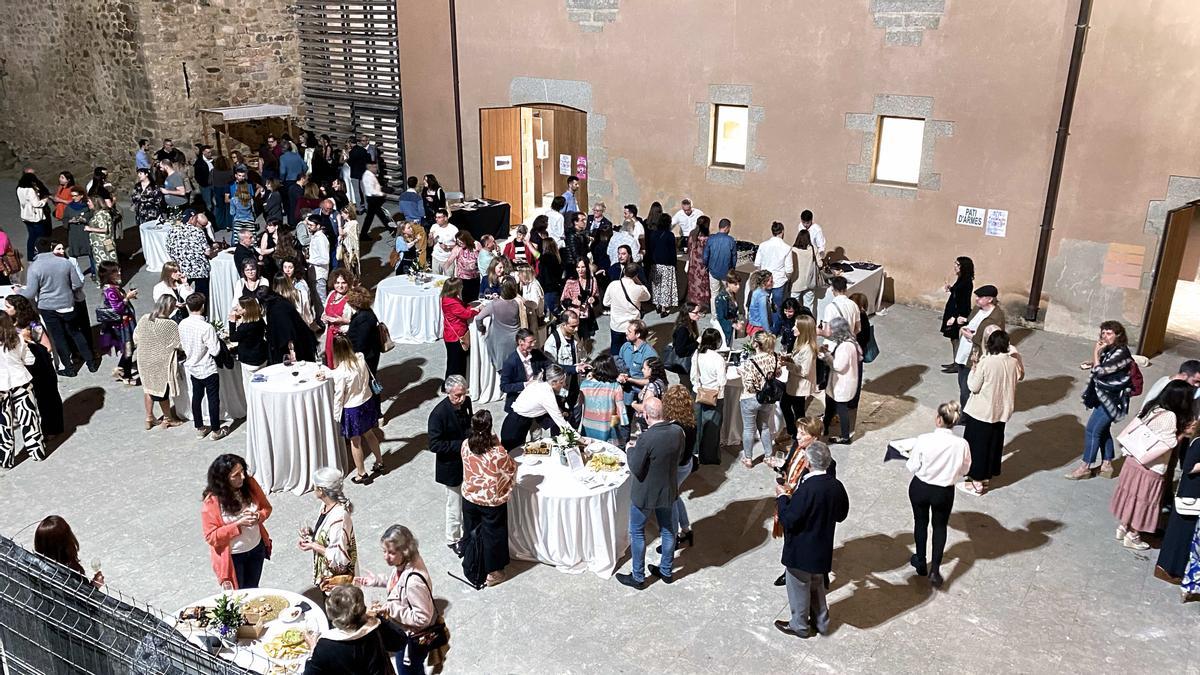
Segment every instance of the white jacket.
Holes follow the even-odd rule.
[[[17,188],[17,192],[20,208],[20,216],[23,221],[34,223],[40,222],[45,219],[45,213],[43,209],[49,199],[46,198],[38,199],[36,191],[32,188]]]

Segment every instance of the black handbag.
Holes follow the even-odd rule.
[[[785,392],[785,388],[783,382],[774,377],[768,377],[751,357],[750,362],[764,379],[764,383],[756,395],[756,400],[761,404],[766,405],[778,403],[782,398]],[[778,357],[776,357],[776,369],[778,369]]]
[[[220,347],[217,354],[213,355],[217,367],[224,369],[233,369],[235,364],[233,354],[224,340],[219,340]]]
[[[123,319],[122,314],[112,308],[105,306],[99,306],[95,308],[95,315],[98,322],[102,324],[107,324],[120,323]]]

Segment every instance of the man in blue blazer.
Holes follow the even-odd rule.
[[[504,411],[512,414],[512,404],[525,387],[526,383],[537,378],[550,362],[545,354],[535,347],[536,339],[532,331],[522,328],[517,331],[515,338],[515,350],[504,359],[500,374],[500,389],[505,395]]]
[[[791,611],[791,621],[776,620],[775,626],[786,634],[802,638],[810,637],[810,621],[820,635],[828,634],[829,614],[826,599],[825,577],[831,570],[836,523],[844,521],[848,514],[849,504],[848,496],[842,483],[828,473],[832,459],[827,444],[813,441],[805,450],[810,470],[789,497],[783,485],[776,486],[778,516],[784,532],[782,562],[786,569],[786,585]]]

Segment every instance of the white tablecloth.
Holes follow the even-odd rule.
[[[209,302],[209,318],[226,323],[228,318],[236,286],[240,277],[234,261],[233,248],[227,248],[211,260]]]
[[[471,321],[469,330],[471,347],[468,353],[468,393],[472,401],[476,405],[502,400],[504,396],[500,389],[500,373],[493,369],[487,344],[475,321]],[[491,326],[492,319],[489,315],[482,320],[485,326],[485,330]]]
[[[247,462],[251,473],[266,491],[289,491],[301,495],[313,488],[313,472],[322,467],[334,467],[345,471],[344,439],[340,436],[340,425],[333,415],[333,383],[329,381],[316,381],[317,363],[301,363],[289,367],[282,364],[270,365],[258,372],[268,378],[263,382],[250,382],[247,394]]]
[[[441,287],[436,283],[448,277],[435,276],[434,281],[426,284],[415,284],[406,276],[390,276],[376,287],[376,297],[373,308],[379,320],[387,326],[395,343],[418,344],[436,342],[442,338],[442,317],[440,299]]]
[[[166,247],[166,239],[171,225],[162,223],[158,219],[144,222],[140,227],[141,246],[147,270],[154,273],[159,273],[164,263],[170,259]]]
[[[721,442],[722,446],[736,445],[740,447],[742,443],[743,421],[740,405],[740,398],[743,390],[740,373],[737,368],[730,366],[727,372],[727,382],[722,403],[722,419]],[[781,405],[775,404],[770,426],[771,433],[770,442],[784,427]],[[785,367],[782,379],[786,383],[787,371]],[[755,457],[759,452],[756,445]]]
[[[224,421],[246,418],[246,397],[241,364],[235,360],[233,369],[218,368],[219,388],[219,413]],[[175,412],[180,419],[191,420],[191,383],[181,363],[178,367],[179,373],[180,390],[173,400]],[[213,421],[208,419],[208,405],[205,399],[202,406],[203,423],[209,426],[215,426]]]
[[[868,316],[876,313],[882,301],[885,277],[886,279],[885,268],[883,266],[871,271],[857,269],[843,274],[847,281],[847,296],[857,293],[861,293],[866,296],[868,303]],[[818,299],[818,318],[822,315],[826,306],[832,301],[832,292],[828,288],[820,292]]]
[[[517,456],[518,468],[515,485],[508,504],[509,549],[512,556],[518,559],[536,561],[553,565],[563,572],[576,573],[590,571],[609,578],[615,571],[619,560],[629,545],[629,514],[631,486],[626,466],[615,472],[597,474],[611,483],[590,487],[580,482],[553,456]],[[625,454],[610,444],[595,442],[620,456],[625,462]],[[598,475],[586,470],[587,475]]]
[[[278,619],[267,623],[265,633],[257,640],[239,639],[236,650],[224,649],[219,653],[220,657],[241,667],[259,673],[266,673],[275,662],[263,651],[263,644],[288,629],[309,630],[320,633],[329,630],[330,624],[322,610],[303,596],[290,591],[276,589],[256,588],[229,592],[248,601],[267,595],[280,596],[288,600],[291,607],[306,603],[310,608],[302,614],[300,618],[291,623]],[[177,620],[180,613],[191,607],[199,606],[214,608],[221,593],[188,604],[175,612],[176,629],[195,644],[204,648],[199,636],[208,635],[216,636],[215,631],[200,628],[189,622]],[[292,667],[307,661],[307,656],[297,660],[278,662],[282,666]]]

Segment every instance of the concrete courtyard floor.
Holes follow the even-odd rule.
[[[1133,553],[1113,540],[1108,503],[1116,482],[1099,478],[1073,484],[1060,477],[1080,454],[1085,411],[1078,398],[1084,382],[1076,364],[1090,355],[1090,342],[1021,328],[1012,331],[1028,367],[1009,429],[1002,474],[986,497],[957,494],[940,593],[909,569],[912,518],[907,499],[909,476],[900,462],[882,463],[886,441],[929,430],[937,403],[956,397],[956,379],[938,370],[951,352],[931,311],[895,306],[874,320],[883,354],[868,366],[856,442],[833,449],[851,501],[850,517],[838,530],[830,603],[833,634],[801,641],[777,632],[771,621],[788,616],[786,593],[771,583],[780,572],[781,541],[770,537],[774,474],[761,464],[747,471],[736,462],[736,448],[726,448],[721,466],[705,466],[684,485],[697,545],[678,552],[676,584],[653,583],[641,593],[591,574],[568,575],[542,565],[514,561],[509,582],[477,593],[446,574],[462,572],[443,542],[443,490],[434,482],[425,421],[438,396],[445,356],[441,344],[400,347],[382,359],[389,474],[369,486],[349,485],[363,569],[384,572],[377,537],[392,523],[404,523],[416,532],[453,636],[445,673],[964,672],[1200,672],[1200,660],[1193,653],[1197,608],[1181,604],[1177,588],[1152,577],[1156,550]],[[110,358],[98,373],[60,380],[69,429],[49,458],[0,472],[0,532],[32,548],[32,525],[52,512],[67,518],[81,541],[83,561],[100,558],[111,588],[168,612],[217,590],[198,518],[207,465],[221,452],[245,452],[244,425],[222,441],[196,440],[189,427],[142,432],[142,391],[109,381]],[[311,583],[311,556],[296,549],[293,534],[302,516],[313,516],[319,507],[313,495],[272,494],[274,514],[267,524],[277,544],[262,585],[301,591]],[[10,234],[24,246],[11,180],[0,183],[0,209]],[[1167,353],[1145,371],[1149,381],[1175,369],[1179,358]],[[376,242],[363,264],[377,280],[386,244]],[[135,228],[120,247],[141,265]],[[141,270],[130,285],[149,290],[157,279]],[[669,320],[653,321],[664,345]],[[94,308],[99,293],[91,287],[88,300]]]

